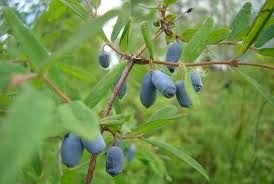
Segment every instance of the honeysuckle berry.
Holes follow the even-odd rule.
[[[176,84],[176,96],[177,100],[181,107],[185,107],[187,108],[191,106],[192,105],[191,101],[188,96],[186,91],[185,86],[183,81],[178,81]]]
[[[144,77],[141,87],[140,96],[140,100],[143,105],[147,108],[148,108],[152,105],[153,105],[156,99],[157,95],[157,90],[152,81],[152,72],[148,72]]]
[[[91,140],[83,140],[82,138],[82,143],[85,149],[90,153],[94,155],[96,155],[100,153],[105,149],[106,145],[106,144],[101,133],[98,133],[95,139]]]
[[[177,41],[174,41],[170,44],[169,45],[167,49],[166,56],[166,61],[169,62],[173,62],[175,63],[179,61],[181,57],[183,49],[182,45],[179,41],[175,40]],[[167,67],[171,73],[174,73],[175,69],[175,67],[173,66],[169,66]]]
[[[110,58],[108,53],[104,51],[102,51],[99,55],[99,61],[100,65],[104,68],[108,68],[110,64],[110,59],[108,58]]]
[[[126,157],[128,161],[132,161],[134,158],[136,154],[136,148],[135,144],[130,144],[130,145],[127,150]]]
[[[168,75],[167,75],[160,71],[153,71],[152,74],[152,81],[155,87],[167,98],[172,98],[176,93],[176,89],[175,85]]]
[[[106,156],[106,172],[110,174],[111,176],[115,176],[121,173],[123,169],[124,163],[124,154],[121,148],[116,146],[113,146],[107,151]]]
[[[202,82],[202,81],[200,73],[195,71],[196,72],[191,72],[190,74],[192,85],[195,91],[197,92],[201,91],[203,87]]]
[[[64,137],[61,146],[61,154],[60,152],[62,163],[68,167],[73,167],[77,165],[79,163],[84,149],[80,138],[72,133],[67,133]]]

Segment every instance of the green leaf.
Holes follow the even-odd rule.
[[[129,42],[130,27],[131,25],[131,20],[130,17],[126,25],[127,26],[125,26],[120,39],[119,46],[122,52],[123,51],[127,51]]]
[[[255,47],[259,48],[260,47],[261,47],[266,43],[273,38],[274,38],[274,24],[270,26],[262,30],[262,31],[259,35],[255,43]]]
[[[148,118],[147,122],[153,121],[161,119],[168,119],[173,117],[177,115],[177,111],[178,111],[177,107],[173,105],[169,105],[167,106],[166,106],[160,109],[154,113]]]
[[[1,137],[0,142],[1,146],[0,159],[0,183],[15,183],[16,176],[18,171],[23,168],[25,164],[29,163],[32,156],[39,148],[43,140],[49,132],[53,124],[50,120],[54,109],[54,105],[50,99],[39,92],[28,86],[24,86],[20,94],[15,100],[15,101],[11,106],[7,115],[1,122],[0,127],[1,125],[0,131]],[[8,163],[8,169],[6,168]]]
[[[253,24],[249,32],[243,40],[243,42],[240,47],[240,48],[237,53],[237,57],[239,57],[246,52],[249,47],[251,46],[258,36],[265,25],[268,21],[272,14],[274,9],[274,5],[273,0],[266,0],[264,4],[253,23]]]
[[[40,68],[40,72],[41,74],[47,72],[49,68],[55,65],[63,55],[72,51],[76,48],[78,47],[85,41],[89,38],[96,37],[96,35],[102,31],[101,28],[107,20],[108,20],[117,15],[117,11],[116,10],[112,10],[101,16],[87,21],[82,25],[78,31],[76,31],[64,45],[63,47],[62,47],[51,55]]]
[[[187,93],[189,98],[191,99],[192,105],[193,107],[200,106],[200,102],[199,97],[195,91],[192,85],[192,84],[189,71],[188,68],[184,66],[185,75],[184,78],[184,83],[186,90]]]
[[[239,73],[240,74],[251,84],[255,87],[255,88],[269,103],[270,104],[274,107],[274,98],[271,94],[270,92],[269,92],[265,89],[255,80],[248,75],[243,72],[239,70],[237,70]]]
[[[166,151],[176,156],[183,161],[184,161],[193,168],[197,171],[209,181],[209,178],[204,168],[196,161],[188,155],[185,152],[174,147],[165,143],[160,142],[149,139],[144,139],[144,141],[157,147],[161,150]]]
[[[0,26],[0,36],[1,36],[7,33],[9,29],[8,25],[5,20]]]
[[[84,138],[89,140],[93,138],[95,138],[96,135],[99,130],[99,120],[97,116],[93,111],[80,101],[75,101],[62,105],[57,108],[57,115],[64,127],[66,129]]]
[[[99,7],[101,3],[101,0],[92,0],[92,4],[95,9],[97,10]]]
[[[228,27],[222,27],[224,28],[220,28],[213,31],[212,32],[209,37],[208,40],[207,44],[210,45],[216,44],[226,39],[227,39],[227,38],[231,31]]]
[[[234,18],[230,26],[231,30],[232,30],[229,36],[229,40],[235,40],[236,36],[237,38],[241,32],[249,26],[251,16],[252,4],[250,2],[246,2]]]
[[[65,64],[59,64],[57,65],[60,70],[66,74],[77,79],[89,82],[94,82],[94,79],[90,72],[87,71],[82,68],[71,65]]]
[[[200,55],[206,47],[209,36],[211,33],[213,29],[213,19],[211,18],[207,18],[203,25],[201,27],[194,35],[187,45],[186,46],[184,50],[183,59],[183,61],[188,62],[192,62],[196,60]]]
[[[119,65],[109,72],[94,86],[89,94],[85,99],[85,103],[91,108],[95,106],[96,104],[100,102],[102,98],[106,96],[106,95],[112,87],[114,83],[114,80],[119,76],[123,69],[125,65],[123,64],[119,64]]]
[[[189,42],[193,36],[198,30],[199,29],[191,28],[193,29],[188,29],[184,30],[182,34],[181,35],[181,40],[184,42]]]
[[[111,129],[119,130],[123,124],[127,122],[130,118],[130,115],[128,114],[117,114],[119,115],[115,115],[109,116],[106,118],[100,120],[100,124],[106,126],[104,127],[113,128]]]
[[[152,132],[161,128],[164,126],[171,125],[171,124],[176,122],[172,120],[177,120],[182,118],[185,116],[183,115],[179,115],[168,118],[160,119],[156,120],[141,124],[141,125],[134,129],[129,133],[131,134],[151,133],[149,134],[153,133]]]
[[[274,48],[264,48],[266,49],[262,49],[256,50],[256,52],[262,55],[267,56],[274,57]]]
[[[81,6],[80,1],[63,0],[58,0],[61,2],[67,7],[70,9],[79,16],[84,19],[88,19],[89,17],[88,13],[85,10],[85,9]]]
[[[153,46],[152,44],[150,32],[148,28],[148,22],[143,22],[141,25],[141,29],[143,37],[144,40],[149,52],[150,56],[150,58],[153,60],[154,59]]]
[[[163,0],[162,5],[167,6],[171,5],[172,4],[176,3],[176,0]]]
[[[38,40],[34,35],[24,24],[17,16],[13,11],[13,10],[7,7],[3,7],[3,14],[12,32],[16,39],[20,44],[20,46],[22,49],[25,55],[29,57],[34,68],[36,68],[41,64],[44,59],[48,57],[48,55],[47,51]]]

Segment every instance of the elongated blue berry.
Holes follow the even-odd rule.
[[[153,105],[155,101],[157,96],[157,92],[156,88],[152,82],[152,72],[148,72],[144,77],[141,88],[140,95],[140,100],[143,105],[147,108],[148,108],[152,105]]]
[[[102,51],[99,56],[99,61],[100,65],[104,68],[108,68],[110,64],[109,55],[107,52],[103,51]]]
[[[68,133],[64,136],[63,141],[61,147],[61,155],[62,163],[68,167],[72,167],[76,166],[79,162],[81,158],[83,151],[83,146],[79,137],[71,133]]]
[[[166,61],[170,62],[174,62],[175,63],[179,61],[181,57],[182,53],[183,50],[182,45],[179,41],[175,41],[173,42],[168,46],[166,54]],[[171,66],[166,67],[168,68],[171,73],[174,73],[175,69],[175,67]]]
[[[103,151],[105,149],[106,145],[106,144],[101,134],[102,133],[99,133],[94,140],[83,140],[82,138],[82,143],[85,149],[90,153],[94,155],[96,155]]]
[[[152,74],[152,81],[154,85],[166,98],[170,98],[176,95],[176,89],[175,85],[168,75],[167,75],[160,71],[153,71]]]
[[[125,80],[120,89],[118,93],[118,97],[121,99],[125,96],[127,89],[127,80]],[[116,86],[121,76],[120,76],[115,80],[114,84],[114,88]]]
[[[176,83],[176,96],[177,100],[179,103],[181,107],[185,107],[187,108],[191,106],[192,105],[191,101],[188,96],[185,88],[184,83],[183,81],[180,81]]]
[[[201,76],[199,72],[191,72],[190,74],[192,85],[195,91],[197,92],[201,91],[203,86],[202,85],[202,81]]]
[[[135,144],[131,144],[127,150],[127,152],[126,157],[128,161],[132,161],[134,159],[136,152],[136,148]]]
[[[107,152],[106,157],[106,172],[110,174],[111,176],[115,176],[121,173],[124,165],[124,154],[121,148],[116,146],[112,146]]]

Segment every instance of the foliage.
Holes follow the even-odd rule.
[[[0,183],[84,183],[91,155],[85,151],[80,164],[73,168],[67,168],[61,164],[59,156],[59,146],[65,133],[72,132],[84,139],[94,139],[98,131],[102,131],[108,149],[117,138],[122,140],[121,149],[126,150],[133,143],[137,145],[136,159],[126,163],[120,176],[112,177],[105,172],[105,153],[98,155],[93,179],[93,183],[205,183],[209,181],[213,183],[273,183],[274,179],[272,155],[274,151],[273,142],[274,119],[273,112],[273,64],[273,46],[270,41],[273,37],[273,16],[274,4],[272,0],[265,0],[253,21],[251,15],[254,8],[250,2],[244,3],[242,7],[236,5],[239,12],[234,15],[227,12],[227,16],[233,17],[230,26],[220,23],[208,15],[198,19],[190,11],[180,12],[182,4],[175,0],[164,0],[158,4],[153,1],[141,1],[142,7],[135,1],[123,2],[121,8],[111,10],[102,15],[98,12],[101,1],[95,0],[83,2],[72,0],[49,1],[48,8],[30,26],[26,26],[24,17],[7,3],[1,8],[0,31],[0,73],[0,141],[1,145],[0,160]],[[167,99],[158,94],[157,100],[153,106],[148,109],[143,107],[139,99],[139,92],[144,74],[152,70],[160,70],[174,81],[182,79],[194,107],[187,109],[181,108],[175,98]],[[172,75],[158,58],[163,58],[168,43],[174,40],[179,40],[183,47],[182,61],[176,64],[176,72]],[[110,69],[103,69],[99,66],[98,59],[99,52],[108,45],[121,58],[118,64],[112,63]],[[196,93],[192,86],[189,73],[195,70],[200,72],[203,77],[203,91]],[[119,78],[128,82],[127,94],[123,99],[115,98],[115,82]],[[203,61],[205,56],[210,57],[233,68],[239,67],[236,71],[228,68],[221,72],[214,72],[219,68],[208,61]],[[102,28],[113,17],[118,17],[110,35],[106,35]],[[263,72],[258,67],[271,69]],[[224,61],[224,55],[230,55]],[[270,48],[263,47],[270,43]],[[189,26],[194,22],[196,27]],[[148,3],[154,3],[153,8]]]

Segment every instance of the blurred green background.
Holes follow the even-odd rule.
[[[274,183],[274,122],[273,107],[237,72],[228,67],[220,66],[200,68],[203,74],[203,91],[199,94],[201,106],[189,109],[181,108],[177,103],[176,98],[166,99],[159,94],[156,103],[149,109],[144,108],[140,102],[139,97],[140,85],[144,75],[148,70],[148,66],[135,66],[128,80],[128,90],[125,98],[121,101],[122,111],[131,115],[130,120],[125,124],[130,128],[145,122],[151,115],[164,108],[184,114],[184,118],[175,121],[170,125],[150,134],[158,140],[161,140],[183,150],[199,162],[206,170],[210,178],[210,183],[245,184],[269,184]],[[104,156],[99,156],[93,183],[98,184],[121,183],[134,184],[149,183],[163,183],[186,184],[209,183],[201,175],[185,163],[180,161],[176,158],[138,140],[124,141],[124,146],[133,141],[137,146],[137,156],[133,162],[127,163],[122,174],[114,178],[105,173],[104,162]],[[49,51],[53,52],[62,46],[84,21],[61,3],[57,0],[49,1],[44,0],[38,1],[13,1],[1,0],[0,5],[7,5],[17,10],[18,14],[32,30]],[[83,183],[87,167],[89,156],[86,152],[81,165],[74,169],[61,169],[58,158],[58,142],[50,142],[43,143],[43,147],[39,152],[39,162],[35,158],[19,173],[16,183],[24,184],[37,183]],[[63,69],[62,79],[66,82],[62,89],[73,99],[80,99],[86,96],[90,89],[107,73],[98,65],[98,54],[102,48],[103,44],[102,40],[91,38],[61,60],[64,65],[72,65],[86,70],[85,77],[77,76]],[[210,0],[206,1],[192,0],[182,0],[171,6],[168,11],[178,14],[190,8],[194,8],[193,12],[180,18],[176,25],[175,30],[180,31],[200,25],[206,16],[213,16],[217,26],[229,25],[233,18],[244,2],[236,0],[232,1]],[[151,0],[136,1],[132,0],[131,5],[132,27],[130,39],[130,52],[134,53],[143,43],[140,27],[142,21],[148,21],[151,25],[159,16],[157,10],[145,8],[138,3],[144,4],[150,7],[158,4]],[[2,35],[0,39],[0,60],[26,60],[24,54],[20,52],[20,46],[12,36]],[[255,79],[267,90],[274,94],[274,71],[250,67],[241,67],[240,69]],[[212,46],[200,57],[201,61],[207,56],[215,61],[233,58],[234,47],[227,46]],[[273,59],[249,52],[242,57],[241,61],[261,63],[270,63]],[[156,57],[160,59],[164,59],[166,46],[165,39],[162,35],[155,43]],[[253,13],[254,17],[264,1],[258,0],[253,2],[254,9]],[[41,164],[43,169],[42,176],[36,175],[35,166]],[[107,97],[95,107],[99,112],[105,105]],[[0,108],[7,108],[10,102],[0,100]],[[120,59],[112,52],[113,59],[116,63]],[[270,41],[265,47],[274,47],[273,41]],[[172,79],[179,80],[181,74],[176,74]],[[112,29],[111,24],[105,28],[106,32]],[[102,4],[111,4],[112,1],[103,1]],[[116,2],[112,0],[114,4],[122,4],[125,2]],[[83,7],[86,8],[86,2],[82,1]],[[106,138],[111,137],[107,133]]]

